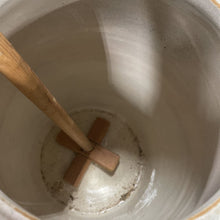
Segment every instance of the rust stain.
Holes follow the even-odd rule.
[[[220,8],[220,3],[218,2],[216,1],[218,0],[211,0],[216,6]]]
[[[208,207],[204,209],[204,210],[190,218],[187,220],[193,220],[197,219],[197,218],[202,216],[209,212],[211,210],[215,207],[220,203],[220,198],[217,200]]]
[[[25,217],[31,220],[38,220],[38,218],[36,218],[32,216],[31,216],[25,212],[15,207],[14,210],[18,212],[24,216]]]
[[[122,195],[121,196],[120,201],[124,201],[129,198],[131,194],[135,189],[136,188],[131,188],[128,192]]]

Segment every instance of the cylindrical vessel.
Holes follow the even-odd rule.
[[[65,157],[58,157],[50,141],[50,130],[54,125],[46,117],[0,74],[0,219],[158,219],[216,219],[220,212],[220,155],[219,134],[220,112],[220,11],[218,0],[187,0],[183,1],[159,0],[63,0],[40,0],[36,1],[22,0],[0,0],[0,30],[9,40],[65,109],[70,113],[88,130],[90,121],[89,115],[107,115],[112,127],[104,145],[112,145],[112,150],[121,156],[121,162],[115,175],[109,176],[94,165],[90,167],[76,197],[65,197],[70,191],[69,186],[61,186],[54,181],[52,186],[46,181],[49,176],[65,169],[68,164],[56,165],[62,163]],[[123,146],[126,140],[139,145],[140,163],[132,144]],[[54,163],[47,164],[51,172],[47,173],[44,168],[45,158],[51,159]],[[133,140],[119,129],[127,126],[126,134],[135,134]],[[118,119],[113,121],[113,115],[117,115]],[[123,120],[123,126],[116,124]],[[71,154],[67,160],[73,159]],[[43,146],[49,146],[43,151]],[[43,153],[48,152],[47,157]]]

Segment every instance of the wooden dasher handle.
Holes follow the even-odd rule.
[[[42,111],[52,120],[70,137],[85,151],[89,151],[93,148],[90,141],[88,139],[78,127],[62,107],[56,100],[54,96],[50,92],[40,80],[37,75],[33,72],[29,66],[22,58],[6,38],[0,32],[0,72],[10,81],[29,99]]]

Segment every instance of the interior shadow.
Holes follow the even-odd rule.
[[[23,28],[23,29],[11,36],[9,40],[24,59],[39,76],[52,93],[66,110],[70,111],[80,104],[77,103],[92,103],[92,97],[90,97],[90,91],[86,89],[89,84],[89,90],[96,90],[94,97],[97,93],[97,97],[102,94],[103,87],[108,87],[108,70],[106,65],[107,61],[98,22],[93,8],[88,5],[88,2],[82,1],[78,1],[52,12]],[[36,153],[35,146],[31,146],[31,153],[29,156],[33,159],[31,164],[26,164],[29,169],[29,173],[22,173],[30,181],[25,184],[22,180],[17,180],[15,176],[5,177],[5,181],[8,182],[6,188],[1,187],[9,196],[29,211],[37,215],[44,215],[56,213],[62,211],[72,199],[69,195],[62,191],[63,183],[55,181],[50,190],[53,191],[53,195],[62,193],[62,199],[56,203],[49,198],[50,196],[42,180],[46,181],[45,176],[40,173],[40,166],[39,162],[40,156]],[[97,71],[93,77],[87,74],[95,66],[97,66]],[[15,166],[11,172],[12,173],[22,168],[18,166]],[[27,189],[33,191],[24,195],[21,194]],[[64,164],[62,169],[64,173],[68,165]],[[4,161],[5,167],[11,161]],[[25,113],[25,106],[18,106],[22,108]],[[25,159],[22,163],[28,163]],[[12,186],[16,181],[16,187]],[[8,151],[14,150],[10,147]],[[16,125],[19,130],[19,123]],[[76,98],[71,95],[74,93]],[[2,177],[4,180],[4,173]],[[36,188],[42,186],[37,190]],[[69,161],[69,158],[65,160]]]
[[[9,39],[13,45],[36,72],[62,105],[69,111],[79,106],[96,106],[108,109],[123,116],[136,133],[146,157],[150,170],[156,170],[154,186],[157,190],[157,195],[150,205],[146,204],[140,211],[149,219],[166,219],[175,219],[184,216],[194,209],[205,187],[211,168],[218,140],[219,124],[209,118],[207,112],[206,100],[201,99],[206,93],[204,83],[207,71],[202,63],[203,56],[197,51],[205,52],[209,50],[209,39],[205,36],[197,37],[197,32],[206,33],[197,17],[187,14],[161,0],[131,1],[114,1],[110,3],[106,1],[95,1],[81,0],[50,13],[24,28]],[[14,179],[13,174],[8,179],[8,195],[35,204],[37,191],[25,197],[18,195],[12,190],[13,182],[17,182],[16,191],[22,192],[26,187],[32,189],[31,183],[42,185],[40,170],[36,170],[37,159],[33,159],[33,164],[29,164],[29,178],[35,180],[28,182],[28,186]],[[22,205],[29,210],[38,215],[50,214],[64,209],[70,198],[66,197],[65,206],[47,206],[43,209]],[[31,157],[37,157],[34,149]],[[15,173],[19,166],[11,171]],[[4,161],[6,166],[11,161]],[[46,198],[43,203],[51,201]],[[39,197],[37,202],[42,202]]]
[[[211,68],[213,54],[217,55],[219,50],[216,46],[220,40],[215,32],[199,11],[187,4],[150,0],[134,2],[127,1],[126,6],[122,4],[114,8],[114,15],[117,14],[117,18],[113,19],[110,15],[112,7],[108,8],[113,26],[117,23],[117,28],[109,27],[112,33],[102,34],[106,47],[106,53],[108,58],[109,82],[126,104],[127,109],[123,113],[135,129],[135,120],[139,122],[139,126],[142,130],[136,128],[137,133],[143,145],[144,151],[148,156],[150,166],[156,170],[156,182],[155,186],[158,190],[157,197],[148,209],[147,218],[151,219],[158,218],[176,219],[187,215],[195,208],[204,192],[209,178],[218,144],[219,132],[218,112],[212,109],[218,109],[218,100],[211,96],[215,91],[208,88],[210,84],[206,85],[208,78],[217,73]],[[100,15],[98,20],[104,29],[108,29],[102,20]],[[153,96],[153,102],[149,97]],[[154,51],[149,53],[149,49]],[[159,208],[160,213],[156,212]]]

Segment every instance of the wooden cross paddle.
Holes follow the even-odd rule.
[[[102,139],[101,136],[94,140],[90,139],[96,143],[93,143],[89,140],[78,127],[75,123],[62,107],[56,100],[55,98],[46,87],[40,80],[37,75],[33,72],[29,66],[22,58],[5,37],[0,33],[0,72],[10,81],[29,99],[57,125],[63,132],[60,133],[57,138],[57,142],[62,140],[62,144],[69,148],[78,153],[77,155],[83,155],[76,158],[83,157],[81,156],[88,158],[96,163],[108,171],[114,172],[118,165],[119,161],[119,156],[116,154],[98,145]],[[77,165],[83,161],[78,159],[74,161],[75,167],[79,167],[83,168],[85,166]],[[88,137],[94,136],[95,128],[93,128],[89,133]],[[105,131],[102,132],[105,134]],[[97,126],[96,124],[93,126]]]
[[[109,161],[112,165],[113,169],[116,165],[111,163],[114,163],[118,161],[112,161],[111,158],[108,153],[106,155],[106,149],[100,147],[100,151],[95,151],[92,153],[88,153],[92,155],[90,156],[84,156],[86,155],[80,153],[76,153],[75,157],[66,172],[64,176],[64,180],[72,185],[77,188],[79,185],[83,177],[92,161],[89,158],[93,157],[98,164],[101,165],[100,162],[102,162],[103,158],[106,159],[104,160],[109,159]],[[102,141],[109,128],[109,122],[106,120],[102,118],[96,118],[87,136],[92,142],[97,144],[101,144]],[[73,146],[74,146],[78,145],[72,141],[64,132],[60,131],[58,135],[56,140],[59,144],[64,146],[70,149],[75,151]],[[114,169],[110,170],[109,169],[110,165],[107,168],[106,163],[103,167],[110,173],[114,172]]]

